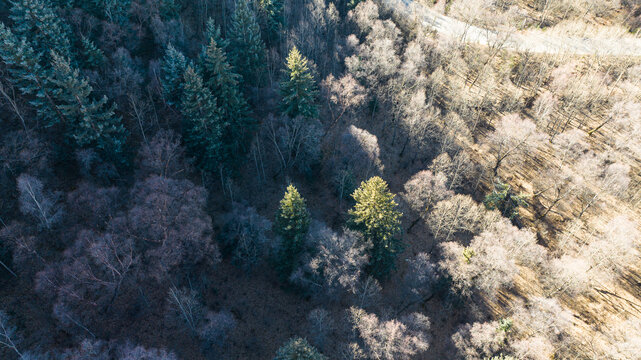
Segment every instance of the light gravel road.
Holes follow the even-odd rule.
[[[477,27],[442,14],[412,0],[378,0],[388,7],[410,18],[414,17],[425,26],[444,36],[454,38],[462,38],[465,42],[479,44],[494,47],[499,46],[504,49],[523,52],[559,54],[596,55],[609,56],[641,56],[641,39],[635,38],[612,38],[614,39],[565,37],[544,33],[505,33]]]

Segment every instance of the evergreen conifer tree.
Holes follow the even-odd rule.
[[[400,240],[396,237],[400,232],[401,219],[402,213],[397,210],[397,204],[394,199],[394,195],[388,189],[387,183],[379,177],[373,177],[362,183],[352,196],[356,202],[354,208],[349,211],[350,218],[350,226],[354,229],[360,231],[373,245],[370,251],[370,259],[369,270],[375,276],[380,278],[386,276],[394,265],[394,260],[401,247]]]
[[[286,63],[287,68],[284,72],[284,78],[281,82],[282,110],[290,117],[303,116],[309,118],[314,118],[318,116],[318,110],[315,103],[318,92],[315,81],[307,63],[307,59],[300,53],[295,46],[290,51]]]
[[[12,4],[10,11],[10,17],[14,22],[14,30],[17,35],[25,37],[32,45],[38,53],[48,56],[52,50],[64,57],[71,58],[71,44],[69,38],[70,31],[68,27],[50,5],[50,3],[44,0],[15,0]]]
[[[306,340],[302,338],[297,337],[291,339],[278,350],[276,355],[273,360],[324,360],[327,358],[322,354]]]
[[[168,104],[173,105],[180,104],[181,100],[184,76],[189,63],[183,54],[172,46],[170,43],[167,48],[162,62],[163,82],[163,94]]]
[[[227,127],[222,129],[223,135],[225,158],[231,160],[244,152],[243,150],[253,126],[253,120],[249,115],[249,108],[242,92],[240,91],[238,81],[239,76],[233,72],[232,68],[228,62],[225,54],[223,50],[217,43],[213,36],[208,45],[204,50],[201,59],[205,83],[217,100],[217,104],[221,115],[225,120]]]
[[[115,105],[107,106],[108,100],[105,95],[99,100],[93,100],[91,96],[93,91],[87,80],[81,76],[78,70],[71,67],[69,60],[51,50],[52,66],[52,73],[49,80],[53,86],[52,95],[57,105],[58,110],[66,117],[67,122],[63,124],[66,137],[73,144],[79,147],[95,146],[108,157],[120,154],[126,141],[127,133],[121,122],[121,118],[114,115]],[[117,157],[113,160],[123,160]]]
[[[105,61],[105,55],[89,38],[82,36],[81,39],[82,50],[84,63],[87,67],[92,68],[99,68]]]
[[[297,257],[303,249],[304,238],[309,228],[310,220],[310,216],[304,200],[294,185],[289,185],[282,200],[281,199],[279,209],[276,215],[275,228],[276,233],[281,236],[281,247],[278,262],[278,269],[282,276],[288,276],[293,267]]]
[[[100,17],[108,20],[113,23],[126,24],[128,20],[128,13],[131,6],[131,0],[90,0],[88,1],[84,0],[92,5],[96,14]]]
[[[210,171],[217,171],[221,165],[222,139],[224,125],[216,104],[216,100],[209,89],[204,86],[201,76],[197,73],[193,67],[188,66],[184,74],[184,88],[182,98],[182,112],[184,116],[183,134],[187,148],[191,154],[195,157],[197,163],[202,169]]]
[[[22,93],[31,97],[30,101],[37,111],[39,116],[48,123],[62,122],[66,122],[66,118],[58,109],[51,95],[51,85],[48,80],[47,72],[41,65],[41,56],[31,46],[24,37],[20,37],[13,33],[10,29],[0,22],[0,57],[7,67],[7,79],[19,89]]]
[[[237,72],[242,76],[245,85],[249,85],[257,86],[264,68],[265,58],[265,45],[261,38],[260,29],[254,12],[249,6],[247,0],[239,0],[236,4],[236,8],[232,16],[231,24],[228,35],[230,42],[230,55],[234,66]]]
[[[208,45],[212,37],[216,43],[223,51],[227,51],[229,45],[229,41],[223,38],[221,32],[220,28],[215,22],[214,18],[209,18],[206,25],[205,32],[205,44]]]
[[[259,15],[263,34],[266,38],[267,44],[274,44],[277,40],[284,21],[283,16],[283,0],[260,0],[258,4],[260,8]]]

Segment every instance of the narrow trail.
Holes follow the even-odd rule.
[[[444,36],[455,38],[462,38],[465,42],[500,48],[513,51],[537,53],[558,54],[595,55],[608,56],[641,56],[641,39],[635,38],[614,38],[610,39],[566,37],[544,33],[506,33],[477,27],[442,14],[412,0],[380,0],[388,7],[409,17],[416,17],[425,26]]]

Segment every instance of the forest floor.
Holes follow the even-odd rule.
[[[386,6],[407,16],[414,19],[419,23],[435,31],[440,35],[452,38],[458,38],[467,43],[478,44],[491,47],[497,47],[511,51],[552,54],[598,55],[605,56],[641,56],[641,39],[633,37],[618,37],[614,38],[594,37],[575,37],[559,35],[544,31],[514,32],[481,28],[440,13],[428,7],[413,0],[383,0]]]

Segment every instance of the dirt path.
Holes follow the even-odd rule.
[[[385,5],[410,17],[417,16],[419,21],[425,26],[430,28],[442,35],[454,38],[463,38],[466,43],[473,43],[515,51],[524,52],[558,54],[597,55],[624,56],[641,56],[641,39],[633,38],[619,38],[607,39],[564,37],[543,33],[506,33],[477,27],[442,14],[412,0],[381,0]]]

